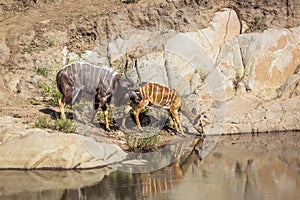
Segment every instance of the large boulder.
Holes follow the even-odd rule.
[[[232,100],[226,104],[226,115],[223,130],[224,133],[251,133],[264,132],[296,130],[300,130],[300,123],[299,125],[300,117],[300,109],[299,107],[300,103],[300,99],[299,97],[282,100],[272,101],[268,102],[264,102],[259,98],[247,95],[245,95],[236,97]]]
[[[244,78],[252,92],[257,96],[265,100],[269,100],[277,97],[276,89],[280,87],[295,71],[296,68],[299,63],[300,51],[300,42],[299,38],[300,32],[300,27],[289,29],[277,29],[273,28],[267,30],[262,33],[245,34],[238,37],[239,44],[242,53],[244,68]]]
[[[29,169],[50,168],[75,169],[92,168],[104,166],[121,161],[126,157],[126,153],[124,152],[116,145],[105,143],[98,143],[93,138],[87,137],[77,134],[67,134],[55,131],[49,132],[48,131],[36,128],[27,128],[19,124],[16,127],[16,122],[13,118],[5,117],[1,117],[0,122],[0,168],[10,169],[15,168]]]

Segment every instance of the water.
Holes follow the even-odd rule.
[[[31,199],[63,199],[67,200],[80,199],[191,199],[277,199],[300,199],[300,133],[292,133],[265,134],[255,135],[240,135],[219,137],[217,144],[207,156],[200,160],[197,154],[193,152],[187,159],[181,159],[168,167],[149,173],[128,173],[109,168],[79,171],[15,171],[11,170],[0,171],[0,199]]]

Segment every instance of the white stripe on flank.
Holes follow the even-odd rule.
[[[173,102],[176,96],[176,94],[174,90],[172,90],[173,94],[173,97],[171,102]]]
[[[96,87],[98,87],[101,81],[101,69],[97,69],[96,71],[95,82]]]
[[[109,89],[112,89],[113,88],[112,83],[113,83],[114,75],[112,73],[109,83]]]
[[[146,88],[144,87],[142,87],[142,92],[140,93],[142,93],[144,98],[146,98],[146,94],[144,89]]]
[[[74,83],[74,75],[72,76],[70,76],[70,82],[73,83]]]
[[[164,97],[164,92],[165,88],[163,86],[162,94],[161,95],[161,99],[159,103],[160,106],[161,104],[161,103]]]
[[[84,84],[83,79],[83,66],[84,65],[80,64],[80,71],[79,69],[80,73],[80,77],[79,75],[81,85],[84,89],[84,85],[83,82]]]
[[[70,81],[74,83],[77,87],[80,86],[80,88],[89,87],[96,87],[99,83],[100,80],[106,89],[106,87],[112,87],[113,81],[115,77],[118,73],[114,71],[111,67],[107,66],[101,66],[101,67],[85,62],[74,62],[67,65],[66,65],[62,68],[64,72],[63,73],[68,77]]]
[[[156,85],[155,99],[153,103],[156,104],[156,102],[158,94],[158,85]]]
[[[168,87],[168,96],[166,102],[167,105],[169,102],[170,90]]]
[[[74,75],[73,66],[68,67],[70,68],[72,73],[71,72],[71,76],[69,76],[71,84],[72,83],[74,83]]]
[[[108,87],[113,88],[115,87],[112,85],[113,83],[113,81],[118,74],[119,73],[115,72],[112,74],[112,77],[110,82],[110,86]]]
[[[95,75],[97,71],[97,69],[96,68],[92,68],[95,70],[93,70],[92,79],[92,83],[95,88],[97,87],[97,84],[95,82]]]
[[[151,93],[150,97],[152,101],[153,96],[154,88],[153,90],[154,86],[153,88],[153,83],[151,83],[152,87]]]
[[[87,90],[90,90],[91,85],[90,84],[90,71],[92,67],[88,65],[86,65],[86,68],[85,77],[83,78],[87,79],[85,81],[86,87],[87,85]]]
[[[149,88],[148,88],[150,84],[146,84],[144,88],[145,88],[145,97],[146,95],[149,99],[150,98],[149,95]]]
[[[69,68],[65,68],[65,70],[64,70],[66,74],[67,77],[69,77],[68,74],[68,69],[72,67],[67,67]]]
[[[76,80],[77,70],[76,66],[75,68],[74,65],[72,65],[73,77],[73,87],[75,87],[76,83],[75,85],[76,81],[77,81],[79,80]]]
[[[106,74],[107,71],[105,70],[101,70],[101,75],[100,80],[102,77],[102,84],[104,84],[107,76],[107,72]]]
[[[177,108],[181,103],[182,99],[180,97],[179,100],[177,104]],[[177,96],[177,95],[176,94],[176,96]]]

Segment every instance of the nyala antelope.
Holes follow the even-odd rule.
[[[61,118],[66,120],[65,111],[65,104],[74,105],[74,103],[78,102],[84,97],[88,96],[88,100],[94,103],[94,109],[91,117],[91,121],[93,121],[97,111],[100,106],[103,112],[104,110],[105,122],[105,128],[109,130],[108,110],[114,91],[118,91],[118,96],[117,101],[115,100],[114,104],[124,104],[126,101],[126,97],[129,101],[128,92],[128,82],[126,81],[120,80],[118,73],[114,71],[111,67],[103,66],[105,67],[99,67],[88,63],[82,62],[74,62],[64,67],[57,73],[56,80],[57,86],[59,90],[62,94],[62,97],[59,101],[59,105],[61,113]]]
[[[173,121],[176,131],[182,133],[180,134],[185,135],[183,131],[182,126],[180,121],[179,112],[180,111],[186,116],[200,135],[204,136],[203,132],[203,128],[200,120],[200,116],[196,117],[187,107],[184,103],[179,93],[172,89],[163,86],[156,83],[151,83],[147,82],[143,83],[141,81],[141,77],[137,67],[137,60],[135,60],[134,66],[136,70],[139,80],[136,85],[133,80],[129,78],[127,73],[128,63],[127,59],[125,66],[124,74],[126,78],[131,85],[133,89],[130,95],[131,102],[131,106],[133,110],[133,114],[138,128],[142,130],[141,124],[139,118],[139,114],[142,109],[149,105],[156,107],[162,108],[168,111]]]

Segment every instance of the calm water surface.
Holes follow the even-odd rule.
[[[0,199],[28,199],[32,200],[39,199],[64,199],[68,200],[79,199],[191,199],[294,199],[300,199],[300,133],[288,133],[249,135],[240,135],[221,137],[211,152],[201,160],[194,151],[185,159],[181,159],[169,166],[159,170],[147,173],[129,173],[110,168],[105,168],[93,170],[73,171],[0,171]]]

